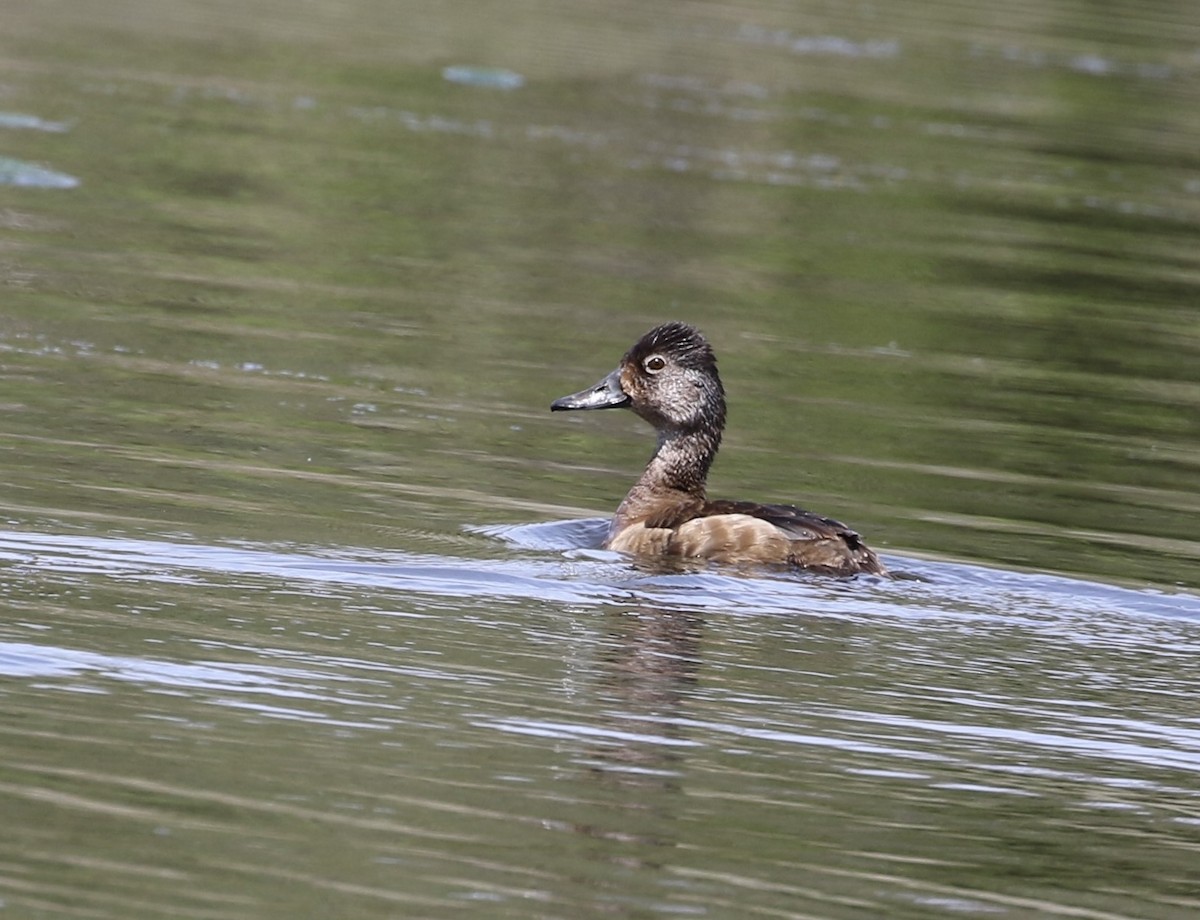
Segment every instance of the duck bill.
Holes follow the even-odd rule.
[[[630,403],[630,399],[621,388],[619,368],[594,385],[577,393],[557,399],[551,404],[551,411],[586,410],[616,408],[625,407]]]

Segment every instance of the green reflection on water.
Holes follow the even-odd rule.
[[[8,529],[97,538],[4,555],[3,698],[4,907],[76,915],[233,917],[794,915],[920,917],[952,911],[1181,917],[1194,909],[1195,813],[1190,623],[1109,609],[1094,590],[1075,607],[1044,601],[1036,581],[990,607],[947,575],[945,585],[771,583],[774,617],[626,605],[623,566],[605,565],[593,606],[467,589],[482,557],[503,559],[492,584],[518,577],[533,555],[462,532],[463,525],[562,518],[612,510],[650,450],[651,433],[632,416],[550,417],[549,400],[596,380],[649,325],[671,317],[698,322],[717,345],[732,417],[712,489],[723,496],[799,502],[852,523],[880,547],[1147,582],[1197,584],[1196,226],[1200,211],[1194,15],[1187,4],[845,5],[326,2],[287,4],[42,0],[4,10],[4,109],[71,125],[69,133],[0,130],[0,154],[82,178],[72,191],[0,189],[0,474]],[[511,68],[527,81],[513,93],[446,82],[443,67],[461,65]],[[221,568],[225,546],[279,543],[272,559]],[[394,572],[354,578],[352,566],[377,551]],[[137,555],[121,536],[167,535]],[[442,573],[424,592],[414,558]],[[199,544],[207,563],[175,563]]]

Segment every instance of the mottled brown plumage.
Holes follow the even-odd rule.
[[[659,437],[656,452],[617,510],[604,546],[626,553],[706,558],[725,563],[778,563],[833,574],[886,573],[881,563],[855,532],[837,521],[788,505],[768,505],[737,501],[708,501],[705,489],[708,472],[719,447],[726,416],[725,398],[712,349],[697,329],[682,323],[666,323],[648,332],[629,351],[615,370],[593,387],[554,401],[552,411],[627,407],[654,426]]]

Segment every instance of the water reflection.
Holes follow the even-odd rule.
[[[1192,11],[1182,5],[915,6],[779,5],[579,5],[308,3],[282,21],[275,5],[59,2],[6,8],[3,155],[0,474],[6,486],[0,546],[0,802],[7,911],[131,917],[631,916],[927,917],[934,914],[1189,917],[1200,834],[1192,664],[1198,651],[1194,231],[1200,217]],[[693,321],[719,344],[738,411],[717,475],[721,493],[835,509],[881,539],[898,580],[833,582],[783,572],[640,564],[597,548],[604,520],[646,455],[635,420],[564,432],[543,407],[603,355],[667,318]]]
[[[587,904],[596,909],[671,910],[669,866],[677,859],[676,849],[689,844],[687,758],[704,746],[689,736],[683,717],[704,665],[702,658],[702,616],[689,612],[641,606],[606,610],[594,659],[575,662],[572,677],[586,696],[581,709],[589,714],[588,722],[551,724],[539,719],[510,719],[498,727],[505,731],[528,732],[566,744],[560,750],[584,781],[579,794],[603,803],[602,811],[584,821],[568,822],[564,828],[577,837],[591,865],[581,884]]]
[[[0,186],[8,185],[22,188],[69,189],[77,187],[80,183],[79,179],[70,175],[9,157],[0,156]]]

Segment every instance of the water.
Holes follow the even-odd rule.
[[[0,734],[0,912],[13,917],[1086,917],[1190,918],[1200,906],[1200,733],[1192,665],[1200,643],[1195,229],[1200,221],[1200,23],[1186,4],[903,7],[599,5],[193,4],[61,0],[5,10],[0,159],[78,181],[73,187],[0,186],[0,497]],[[638,565],[597,548],[603,523],[649,454],[652,434],[629,413],[550,417],[549,400],[598,379],[649,326],[672,317],[697,323],[715,343],[730,398],[730,425],[711,485],[715,496],[801,503],[860,529],[900,578],[839,581],[788,573]]]

